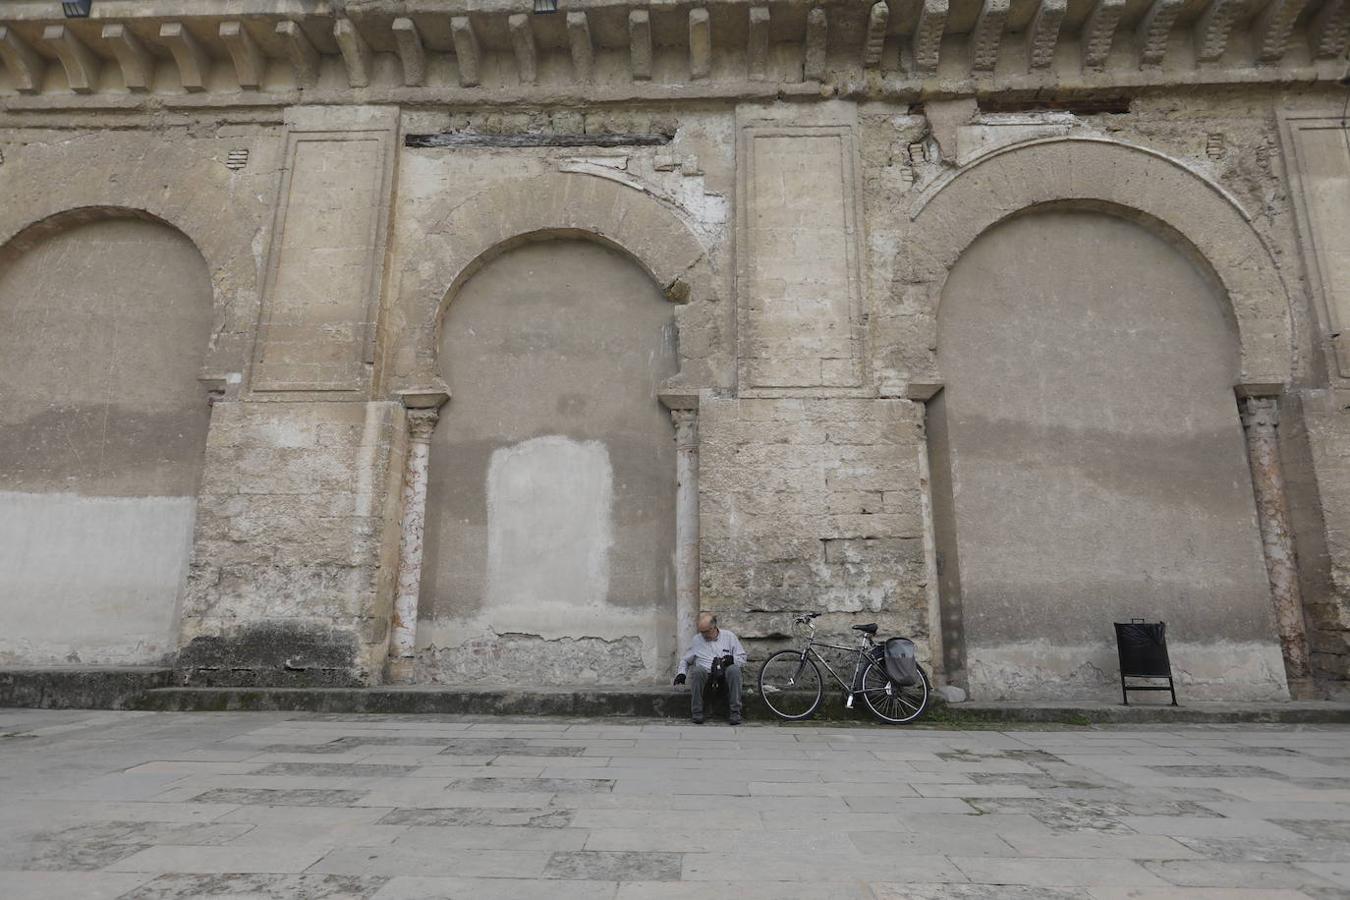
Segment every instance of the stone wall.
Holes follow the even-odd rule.
[[[249,403],[220,401],[213,408],[197,517],[194,556],[183,605],[181,651],[177,661],[184,680],[194,683],[264,683],[351,684],[379,679],[387,646],[398,536],[397,487],[405,438],[402,409],[397,403]]]
[[[843,638],[852,624],[876,621],[883,632],[907,635],[918,643],[925,665],[931,660],[919,475],[923,444],[922,405],[900,400],[704,399],[699,409],[702,605],[720,612],[721,622],[747,640],[757,659],[791,634],[794,614],[811,611],[829,613],[815,623],[821,633]]]
[[[166,19],[160,4],[102,6],[90,20],[58,20],[51,4],[11,3],[0,16],[0,240],[21,251],[35,228],[118,213],[166,223],[201,253],[210,287],[210,331],[193,346],[198,391],[215,395],[201,466],[190,574],[178,598],[181,677],[205,682],[379,683],[390,645],[423,649],[421,678],[606,680],[582,664],[616,635],[597,627],[576,628],[558,666],[506,670],[501,658],[528,659],[533,621],[498,642],[446,625],[440,588],[473,569],[482,550],[436,546],[419,577],[427,483],[407,462],[410,418],[426,433],[448,393],[435,439],[450,447],[475,432],[456,421],[455,372],[442,328],[455,297],[527,241],[588,240],[623,258],[673,325],[672,358],[644,393],[641,414],[681,437],[647,458],[677,545],[660,601],[667,619],[708,605],[761,652],[783,640],[791,611],[819,609],[831,634],[862,618],[916,638],[937,675],[960,675],[970,634],[945,618],[962,572],[939,545],[979,535],[953,512],[962,482],[942,457],[959,451],[944,384],[985,360],[970,341],[942,347],[939,310],[949,275],[980,238],[1011,215],[1046,209],[1107,211],[1168,244],[1216,287],[1234,331],[1233,402],[1281,396],[1280,445],[1290,510],[1287,522],[1244,522],[1243,556],[1245,607],[1260,606],[1264,562],[1273,606],[1290,598],[1279,572],[1280,534],[1298,551],[1297,588],[1318,673],[1346,676],[1345,441],[1344,293],[1350,156],[1341,154],[1346,5],[1316,0],[1299,16],[1287,4],[1213,28],[1191,10],[1098,5],[1094,14],[983,17],[978,2],[863,8],[841,3],[630,7],[616,0],[586,0],[561,15],[532,17],[504,6],[440,8],[373,0],[281,10],[272,0],[241,0],[229,8]],[[1050,693],[1072,693],[1079,660],[1059,652],[1076,639],[1050,621],[1051,645],[1037,660]],[[1252,478],[1236,461],[1233,429],[1227,477],[1236,493],[1272,484],[1268,457]],[[590,349],[582,380],[604,380],[607,358]],[[88,609],[103,586],[71,589],[71,609]],[[0,479],[31,464],[6,450]],[[1297,638],[1261,623],[1261,644]],[[0,417],[27,416],[0,390]],[[443,658],[446,645],[467,647],[466,665]],[[595,399],[604,389],[576,384],[564,392]],[[417,593],[432,592],[418,630]],[[99,340],[69,327],[71,346]]]

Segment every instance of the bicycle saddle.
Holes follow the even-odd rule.
[[[875,635],[878,629],[878,625],[874,623],[867,623],[869,624],[857,625],[852,626],[852,629],[860,631],[870,635]]]

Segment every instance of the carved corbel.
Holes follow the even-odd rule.
[[[361,88],[369,86],[371,78],[373,54],[368,42],[350,19],[340,18],[334,23],[333,34],[344,62],[350,87]]]
[[[1214,62],[1222,57],[1227,48],[1233,22],[1243,7],[1242,0],[1211,0],[1193,27],[1193,34],[1197,59],[1201,62]]]
[[[472,87],[480,84],[480,54],[478,38],[471,20],[466,16],[456,16],[451,19],[452,35],[459,72],[459,82],[462,87]]]
[[[649,12],[643,8],[630,11],[628,19],[630,51],[630,63],[631,75],[634,80],[649,80],[652,76],[652,41]]]
[[[1280,61],[1285,54],[1295,22],[1306,6],[1308,0],[1271,0],[1257,19],[1254,27],[1257,61],[1261,63],[1275,63]]]
[[[567,12],[566,23],[574,75],[578,81],[585,82],[592,78],[594,63],[594,52],[587,13],[583,11]]]
[[[1347,45],[1350,41],[1350,0],[1326,0],[1321,9],[1314,17],[1309,30],[1313,54],[1316,58],[1323,59],[1341,57],[1346,51]]]
[[[1052,64],[1059,37],[1061,24],[1067,9],[1067,0],[1041,0],[1030,27],[1028,43],[1028,64],[1030,69],[1040,69],[1048,67]]]
[[[763,80],[767,79],[771,14],[768,6],[754,6],[748,10],[747,75],[752,80]]]
[[[711,67],[711,27],[710,16],[706,8],[695,8],[690,10],[688,17],[689,39],[689,54],[691,78],[696,80],[708,78]]]
[[[828,20],[826,10],[821,7],[814,7],[808,12],[804,45],[803,76],[806,81],[823,81],[825,77],[827,58]]]
[[[928,75],[937,71],[940,59],[941,44],[949,8],[948,0],[923,0],[918,22],[914,31],[911,44],[915,70]]]
[[[992,71],[997,63],[1001,42],[1010,5],[1009,0],[984,0],[970,38],[972,70],[985,72]]]
[[[291,64],[297,84],[301,87],[311,87],[317,83],[320,65],[320,55],[298,23],[286,19],[276,25],[276,33],[283,40],[288,58]]]
[[[0,56],[14,81],[16,89],[23,93],[35,93],[40,89],[45,65],[41,56],[7,26],[0,25]]]
[[[182,24],[177,22],[168,22],[160,26],[159,38],[169,49],[176,63],[180,76],[180,81],[184,89],[190,92],[200,92],[206,90],[206,79],[210,71],[210,58],[205,50]]]
[[[519,81],[523,84],[533,84],[537,82],[538,62],[538,50],[530,16],[526,14],[513,14],[508,17],[508,25],[517,67]]]
[[[883,51],[889,19],[889,8],[885,0],[880,0],[871,7],[868,16],[865,35],[862,48],[862,64],[866,68],[879,66]]]
[[[253,38],[240,21],[227,21],[220,24],[218,34],[231,56],[235,69],[237,80],[241,88],[247,90],[257,90],[261,86],[266,70],[266,60]]]
[[[426,76],[426,59],[425,48],[420,34],[414,21],[406,17],[394,18],[391,26],[403,72],[403,82],[405,86],[419,86],[425,83]]]
[[[69,86],[75,93],[90,93],[94,90],[99,69],[98,59],[66,25],[48,25],[43,31],[42,39],[56,54],[66,73]]]
[[[101,34],[103,41],[109,45],[118,61],[126,88],[131,91],[142,92],[149,90],[153,81],[154,67],[153,58],[139,38],[122,23],[109,23],[103,27]]]
[[[1082,65],[1084,69],[1099,69],[1104,66],[1112,46],[1121,15],[1125,7],[1125,0],[1097,0],[1083,27],[1081,35]]]
[[[1136,36],[1140,65],[1155,66],[1161,64],[1167,51],[1171,30],[1184,6],[1184,0],[1154,0],[1137,27]]]

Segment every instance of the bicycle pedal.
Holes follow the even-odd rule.
[[[844,705],[846,709],[852,709],[854,701],[854,695],[850,693],[846,695]]]

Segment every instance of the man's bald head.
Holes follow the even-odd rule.
[[[707,611],[699,612],[696,623],[697,630],[707,640],[715,639],[718,633],[717,622],[717,617],[713,612]]]

